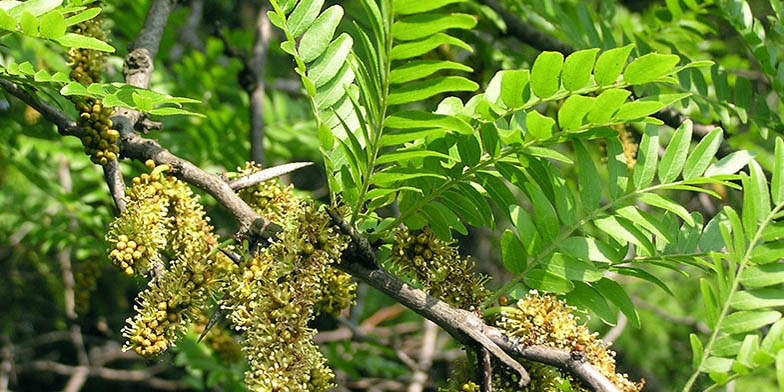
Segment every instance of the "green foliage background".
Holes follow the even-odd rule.
[[[15,390],[49,390],[61,387],[66,377],[24,368],[35,360],[76,363],[73,346],[57,334],[70,328],[64,310],[61,259],[69,257],[77,274],[98,270],[94,285],[81,292],[79,319],[87,349],[123,339],[118,332],[132,312],[133,298],[143,283],[116,273],[107,262],[103,235],[115,212],[99,167],[92,165],[75,138],[60,137],[46,121],[10,95],[0,94],[0,249],[0,337],[0,346],[10,351],[17,368],[10,387]],[[627,128],[638,144],[649,129],[658,128],[661,146],[647,150],[656,156],[681,135],[676,129],[683,118],[724,128],[724,140],[715,158],[743,167],[754,156],[744,188],[762,173],[763,183],[776,169],[774,139],[782,133],[781,99],[784,89],[782,10],[779,1],[599,1],[505,0],[498,2],[523,22],[577,50],[595,48],[606,50],[633,43],[632,59],[654,52],[678,55],[678,66],[709,59],[714,65],[688,68],[674,75],[673,83],[640,83],[630,88],[636,98],[690,92],[666,111],[667,125],[635,124]],[[147,134],[178,155],[212,172],[231,171],[249,159],[249,99],[241,84],[243,62],[229,55],[226,43],[241,51],[251,50],[257,4],[252,1],[184,1],[172,14],[157,57],[151,85],[156,92],[201,100],[185,108],[203,116],[152,116],[164,123],[164,130]],[[638,280],[626,275],[615,276],[634,300],[641,328],[628,324],[613,345],[620,367],[635,379],[646,378],[649,390],[676,390],[693,374],[691,332],[706,342],[709,335],[697,331],[713,326],[702,300],[706,285],[714,279],[713,261],[705,255],[707,266],[663,256],[650,263],[640,262]],[[315,119],[291,57],[279,45],[287,39],[275,29],[267,52],[265,111],[265,167],[292,161],[313,161],[319,165],[284,177],[303,194],[325,202],[338,191],[348,203],[361,205],[369,190],[350,186],[369,183],[374,166],[339,166],[358,149],[354,145],[328,150],[318,128],[324,122],[337,135],[342,125],[323,109]],[[391,88],[390,101],[411,110],[432,111],[449,92],[466,102],[475,90],[488,91],[498,70],[535,69],[540,51],[514,36],[513,28],[485,2],[472,0],[449,6],[449,10],[478,16],[476,25],[449,32],[472,47],[473,53],[446,44],[423,56],[429,60],[444,60],[470,66],[474,71],[442,70],[435,75],[446,77],[450,88],[409,98],[406,82]],[[456,229],[461,250],[476,257],[481,271],[492,276],[491,287],[496,290],[519,275],[504,252],[523,234],[518,211],[539,208],[527,199],[511,215],[495,204],[457,218],[440,229]],[[321,345],[343,388],[365,380],[389,379],[405,386],[413,375],[389,346],[345,340]],[[171,362],[158,376],[182,381],[195,390],[240,390],[244,364],[227,362],[189,335],[164,362]],[[586,150],[555,147],[537,156],[578,162],[573,166],[558,163],[546,168],[566,178],[559,185],[581,195],[585,205],[600,202],[586,200],[586,166],[597,166],[594,188],[610,181],[602,156],[614,147],[585,140]],[[150,2],[117,0],[103,6],[111,43],[117,51],[111,54],[104,82],[121,82],[124,50],[140,29]],[[28,61],[38,69],[67,72],[62,45],[21,34],[0,35],[0,66]],[[703,188],[721,195],[720,201],[701,193],[666,191],[676,204],[702,213],[697,223],[705,224],[726,206],[745,210],[743,194],[719,180]],[[718,363],[713,380],[739,377],[734,390],[777,391],[775,368],[756,364],[729,369]],[[366,287],[360,289],[359,305],[343,316],[353,323],[360,324],[381,310],[394,309],[394,301]],[[625,314],[615,308],[586,308],[585,321],[602,336]],[[363,49],[352,29],[371,29],[360,1],[339,2],[358,25],[343,20],[337,30],[352,33],[356,52]],[[221,235],[230,236],[236,228],[229,214],[206,196],[201,198]],[[83,390],[142,390],[150,385],[90,378]],[[445,381],[455,356],[438,357],[430,373],[429,391]],[[419,201],[383,202],[387,194],[375,193],[378,215],[392,216]],[[384,328],[417,324],[422,319],[407,310],[381,323]],[[544,100],[534,107],[541,118],[556,118],[564,103]],[[688,238],[689,234],[673,214],[660,209],[654,214]],[[334,318],[320,317],[313,325],[328,332],[344,325]],[[417,327],[391,342],[411,346],[422,333]],[[111,365],[124,369],[144,369],[157,364],[130,360]],[[126,178],[144,171],[140,162],[122,163]],[[468,162],[473,155],[459,135],[457,158]],[[55,102],[73,117],[77,115],[66,98],[54,95]],[[404,185],[432,192],[435,184],[424,181]],[[714,384],[711,377],[701,376],[695,385],[701,390]],[[520,296],[528,287],[509,286],[507,296]],[[484,141],[471,136],[478,152],[486,153]],[[445,341],[443,352],[458,352],[455,342]],[[370,112],[369,123],[382,121],[386,114]],[[751,334],[761,341],[774,326]],[[367,219],[367,226],[379,229],[381,220]],[[429,151],[456,154],[436,145]],[[505,102],[510,112],[523,106]],[[202,6],[201,18],[192,12]],[[582,307],[574,294],[569,300]],[[537,123],[528,117],[529,130]]]

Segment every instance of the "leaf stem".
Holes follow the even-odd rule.
[[[784,201],[776,206],[766,217],[757,230],[752,240],[747,248],[743,258],[740,262],[733,278],[732,286],[726,297],[720,314],[716,322],[713,332],[704,348],[700,362],[691,376],[683,387],[682,392],[689,392],[700,373],[700,369],[708,357],[720,331],[720,327],[723,320],[729,311],[730,305],[729,300],[738,289],[739,283],[739,277],[746,267],[751,257],[752,251],[761,238],[763,231],[774,218],[777,213],[784,208]]]

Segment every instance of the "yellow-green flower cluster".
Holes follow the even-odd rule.
[[[306,326],[314,315],[314,306],[330,293],[329,284],[325,284],[324,277],[334,274],[332,265],[339,259],[348,242],[347,238],[333,226],[328,215],[311,204],[300,203],[293,209],[286,212],[286,219],[282,222],[284,230],[278,236],[277,240],[261,251],[249,261],[247,267],[233,275],[229,282],[231,298],[224,306],[231,312],[231,319],[238,332],[242,333],[245,340],[244,345],[251,369],[246,373],[246,384],[252,391],[322,391],[330,388],[333,375],[312,340],[315,331]]]
[[[169,269],[159,277],[150,281],[147,289],[141,292],[137,298],[137,304],[134,308],[137,313],[133,318],[129,318],[122,332],[127,339],[125,350],[131,349],[143,356],[150,357],[157,355],[164,351],[180,336],[186,332],[186,326],[189,321],[196,319],[199,306],[204,304],[205,297],[201,290],[197,290],[184,263],[179,260],[171,265]]]
[[[395,242],[392,249],[391,261],[398,272],[409,277],[422,285],[428,293],[454,306],[469,310],[477,310],[482,301],[488,296],[488,291],[484,286],[487,280],[486,276],[476,273],[474,263],[470,258],[461,259],[456,248],[451,244],[439,239],[429,228],[425,227],[420,230],[411,231],[406,228],[401,228],[395,231]]]
[[[239,190],[238,195],[257,213],[278,224],[282,223],[287,213],[292,210],[297,208],[300,202],[298,198],[294,195],[292,186],[285,186],[281,185],[278,179],[272,179],[256,185]],[[262,169],[260,165],[251,162],[247,162],[244,167],[239,167],[236,173],[232,173],[231,177],[240,177],[247,176],[260,171]]]
[[[596,333],[591,333],[585,325],[579,324],[569,305],[553,296],[541,294],[533,290],[514,306],[506,307],[502,310],[494,321],[497,326],[505,330],[509,336],[515,337],[522,345],[542,345],[565,350],[581,352],[587,361],[612,382],[623,392],[636,392],[642,389],[644,381],[636,383],[631,381],[626,374],[616,374],[614,354],[598,337]],[[573,389],[577,383],[570,379]],[[571,377],[564,375],[567,379]]]
[[[338,315],[341,311],[354,303],[356,292],[357,284],[353,282],[350,275],[333,267],[329,267],[321,278],[322,280],[322,297],[315,305],[315,314],[329,314]]]
[[[169,198],[170,190],[174,189],[177,180],[162,173],[169,167],[164,165],[154,169],[152,175],[145,173],[133,179],[133,186],[126,192],[127,204],[126,210],[112,222],[106,237],[110,246],[109,259],[124,272],[129,275],[143,275],[155,268],[159,269],[163,267],[163,263],[160,252],[167,246],[170,226],[169,206],[170,202]]]
[[[126,347],[146,356],[156,355],[167,348],[183,333],[188,322],[198,315],[198,310],[224,279],[224,275],[233,269],[233,264],[222,254],[213,250],[219,242],[198,199],[186,184],[165,174],[169,167],[164,165],[156,167],[151,160],[146,163],[153,171],[133,179],[133,186],[127,190],[127,208],[111,225],[106,238],[111,247],[109,255],[112,262],[128,274],[152,276],[149,287],[137,297],[136,314],[123,331],[128,340]],[[172,259],[167,263],[164,255]]]

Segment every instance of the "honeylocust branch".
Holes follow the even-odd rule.
[[[528,380],[527,372],[512,356],[518,357],[559,367],[569,372],[598,392],[618,392],[617,388],[603,376],[578,353],[541,346],[523,346],[510,339],[499,330],[486,324],[475,314],[451,306],[404,282],[397,277],[377,267],[373,248],[366,238],[339,218],[336,224],[351,235],[353,245],[344,255],[344,261],[338,266],[344,271],[362,280],[438,325],[459,341],[468,345],[484,347],[495,357],[520,373],[522,382]],[[263,239],[272,239],[282,228],[255,213],[235,192],[222,176],[205,172],[194,164],[171,153],[154,140],[145,138],[134,132],[128,118],[122,117],[117,125],[121,135],[119,142],[121,156],[141,161],[152,160],[158,165],[167,165],[171,167],[171,174],[207,192],[226,208],[250,235]],[[68,116],[49,104],[38,100],[15,84],[0,80],[0,87],[40,112],[44,118],[54,123],[61,134],[78,136],[84,132]],[[69,367],[67,371],[75,371],[74,367]],[[331,211],[334,220],[337,214]]]
[[[153,140],[142,137],[133,131],[129,126],[129,120],[124,117],[119,117],[116,125],[121,135],[119,142],[121,156],[138,160],[143,162],[150,159],[159,165],[165,164],[171,166],[171,173],[182,180],[201,189],[212,196],[231,213],[238,222],[243,230],[250,230],[250,234],[263,239],[269,238],[280,231],[280,227],[261,217],[252,210],[232,189],[221,176],[206,172],[187,160],[177,157]],[[29,105],[41,113],[43,117],[56,125],[61,135],[78,136],[85,132],[67,115],[52,105],[39,100],[15,84],[0,79],[0,87]]]

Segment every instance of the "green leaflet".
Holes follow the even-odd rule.
[[[594,81],[600,86],[608,85],[616,82],[634,45],[635,44],[630,44],[623,47],[611,49],[604,52],[597,58],[594,68]]]
[[[308,63],[314,60],[326,50],[330,43],[334,34],[335,30],[343,16],[343,8],[338,5],[334,5],[323,12],[307,29],[301,39],[298,46],[298,53],[303,61]]]
[[[600,318],[609,325],[614,325],[618,322],[616,313],[607,303],[604,297],[594,288],[589,285],[579,281],[574,282],[575,288],[565,296],[568,303],[577,307],[578,309],[589,310],[596,314]]]
[[[533,93],[538,97],[543,99],[552,96],[560,87],[560,75],[563,64],[563,55],[558,52],[542,52],[535,60],[531,70],[531,88]]]
[[[396,168],[393,168],[375,173],[371,178],[370,183],[373,184],[385,184],[423,177],[429,177],[445,179],[443,175],[420,169]]]
[[[472,15],[455,13],[456,14],[441,14],[434,13],[430,14],[419,14],[403,18],[395,22],[392,27],[392,36],[396,39],[406,41],[421,39],[443,31],[449,29],[472,29],[476,24],[476,19]]]
[[[601,230],[613,237],[618,241],[629,242],[643,248],[650,254],[656,254],[655,249],[650,240],[629,221],[624,218],[613,216],[607,216],[609,217],[599,218],[594,220],[594,224]]]
[[[750,266],[743,271],[740,276],[740,281],[743,286],[747,288],[761,288],[784,283],[784,264],[776,263],[769,263],[771,264],[755,265]]]
[[[680,60],[679,56],[675,55],[667,55],[656,53],[651,53],[640,57],[631,62],[626,68],[623,75],[624,81],[632,85],[648,83],[655,80],[671,71],[677,64]]]
[[[696,147],[691,153],[686,160],[683,171],[683,180],[690,180],[703,175],[717,151],[723,140],[723,132],[721,128],[716,128],[702,138]]]
[[[519,274],[524,272],[527,264],[526,258],[527,254],[522,244],[517,236],[511,231],[507,229],[503,234],[501,238],[501,246],[502,260],[505,267],[511,272],[515,274]]]
[[[94,18],[102,12],[102,9],[98,7],[92,7],[87,9],[65,19],[66,26],[71,26]]]
[[[688,119],[675,131],[671,140],[662,158],[659,168],[658,174],[659,182],[663,184],[672,182],[677,178],[684,166],[690,143],[692,134],[692,122]]]
[[[599,94],[594,100],[593,104],[590,108],[587,117],[587,122],[595,124],[600,124],[608,122],[623,104],[631,93],[627,90],[621,89],[608,89]]]
[[[568,56],[564,62],[562,79],[564,87],[570,91],[576,91],[586,86],[590,80],[591,72],[599,49],[587,49],[575,52]]]
[[[308,70],[307,76],[314,84],[317,88],[326,84],[330,79],[334,78],[345,62],[351,50],[353,43],[352,39],[347,33],[342,33],[339,37],[332,42],[326,50],[312,65]]]
[[[417,111],[405,111],[391,114],[386,118],[384,123],[385,127],[401,129],[424,128],[433,128],[435,127],[457,132],[463,134],[473,134],[473,128],[466,122],[458,118],[453,116]]]
[[[755,155],[746,150],[740,150],[729,154],[708,167],[703,176],[708,177],[735,174],[749,163]]]
[[[510,70],[502,72],[500,95],[505,105],[510,108],[518,108],[523,106],[530,96],[524,96],[530,78],[530,74],[528,70]]]
[[[573,95],[565,100],[558,112],[558,123],[560,127],[565,130],[571,130],[579,128],[582,124],[584,118],[591,109],[594,104],[595,98],[578,95]]]
[[[640,201],[651,206],[657,207],[671,212],[682,218],[685,222],[691,226],[695,225],[694,219],[683,206],[663,196],[653,193],[645,193],[639,196],[639,201]]]
[[[732,334],[752,331],[773,323],[781,318],[781,313],[774,311],[764,311],[760,312],[748,311],[740,311],[728,315],[722,322],[720,327],[723,332]]]
[[[54,9],[62,4],[63,0],[30,0],[14,6],[7,11],[10,16],[14,18],[18,18],[25,12],[27,12],[34,16],[39,16]]]
[[[342,97],[346,95],[346,88],[355,80],[355,75],[350,63],[347,61],[339,71],[336,77],[331,80],[319,89],[317,89],[315,99],[317,106],[321,111],[336,104]]]
[[[655,175],[658,157],[659,142],[658,127],[648,124],[645,127],[644,134],[638,150],[638,161],[634,168],[633,177],[634,185],[636,189],[641,189],[650,185]]]
[[[588,237],[577,236],[568,238],[559,244],[559,248],[565,253],[583,260],[587,260],[612,264],[619,262],[623,258],[617,251],[605,243],[594,238]]]
[[[542,262],[540,267],[554,274],[573,281],[584,282],[594,282],[602,279],[602,272],[590,262],[577,259],[569,255],[558,253],[553,253],[546,261]]]
[[[774,167],[772,173],[772,177],[770,185],[771,194],[773,203],[777,205],[784,202],[784,141],[781,137],[777,137],[775,143]]]
[[[466,91],[472,92],[477,90],[480,85],[466,78],[458,76],[446,76],[424,80],[393,89],[389,95],[387,100],[389,105],[397,105],[424,100],[435,95],[447,92]]]
[[[430,0],[426,1],[418,0],[392,0],[392,7],[395,13],[402,15],[406,15],[420,13],[434,10],[445,6],[449,4],[462,2],[466,0]]]
[[[447,160],[456,160],[456,159],[448,155],[434,151],[426,150],[399,150],[382,155],[375,160],[376,164],[382,164],[396,162],[403,162],[415,159],[420,159],[428,157],[433,158],[437,158]]]
[[[619,308],[627,317],[628,319],[635,328],[640,328],[641,326],[639,315],[631,299],[624,289],[616,282],[607,278],[602,278],[591,285],[613,304]]]
[[[75,34],[73,33],[66,33],[66,34],[56,39],[55,41],[64,46],[72,48],[77,48],[90,49],[112,53],[116,50],[112,46],[104,42],[94,38]]]
[[[573,142],[577,157],[578,185],[584,208],[588,211],[593,211],[597,209],[602,195],[601,191],[602,187],[599,175],[594,164],[593,160],[583,144],[578,139]]]
[[[759,288],[761,289],[736,291],[730,299],[730,306],[735,309],[740,310],[752,310],[784,306],[784,291],[773,288]]]
[[[458,63],[450,61],[432,60],[414,60],[392,69],[389,75],[389,80],[391,84],[404,83],[426,77],[438,71],[445,70],[456,70],[468,72],[474,71],[471,67]]]
[[[553,206],[539,186],[531,182],[525,182],[524,187],[533,205],[534,217],[534,221],[539,232],[545,240],[549,242],[556,238],[559,230],[558,217]]]
[[[523,280],[529,287],[553,293],[566,294],[574,289],[574,285],[571,281],[546,270],[536,268],[526,273]]]
[[[324,4],[324,0],[302,0],[299,3],[288,17],[287,20],[287,27],[292,36],[296,38],[308,29],[318,16],[320,11]]]
[[[547,116],[541,115],[537,110],[531,110],[526,115],[526,126],[527,128],[526,139],[549,139],[553,133],[553,128],[555,124],[555,120]]]
[[[66,33],[66,26],[65,19],[61,13],[57,11],[52,11],[43,16],[40,21],[40,33],[43,38],[56,39],[62,36]]]
[[[441,45],[451,45],[459,47],[471,52],[473,51],[470,45],[459,39],[443,33],[438,33],[421,40],[408,42],[394,46],[389,54],[391,60],[398,60],[407,59],[419,56],[428,52]]]

